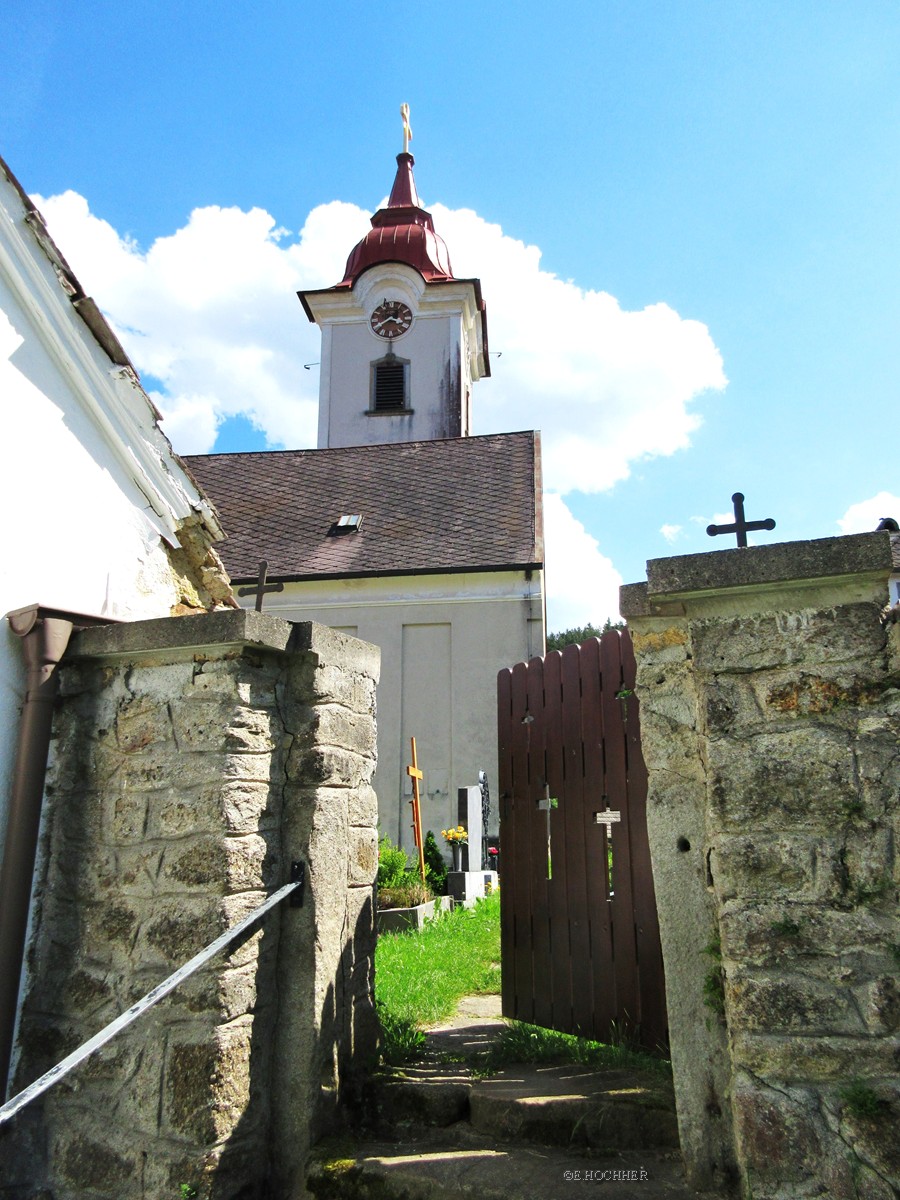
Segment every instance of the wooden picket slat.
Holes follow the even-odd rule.
[[[537,806],[544,796],[546,775],[545,759],[546,741],[546,717],[544,705],[543,660],[536,657],[529,662],[527,687],[529,714],[533,719],[527,726],[529,737],[530,789],[529,818],[531,823],[532,907],[532,958],[534,979],[542,983],[534,989],[533,1023],[551,1028],[554,982],[551,967],[550,900],[550,881],[548,877],[548,814]]]
[[[521,662],[512,669],[512,700],[510,720],[510,739],[512,747],[512,790],[511,809],[512,819],[517,828],[512,862],[513,934],[514,941],[513,960],[514,994],[513,1011],[503,1014],[519,1020],[533,1022],[535,989],[532,965],[532,887],[531,840],[528,726],[523,722],[528,710],[527,700],[528,666]],[[503,837],[501,833],[501,855],[503,855]]]
[[[544,660],[543,685],[544,695],[545,777],[550,797],[557,801],[557,807],[550,810],[552,877],[549,882],[549,916],[552,999],[551,1027],[565,1031],[571,1028],[573,1019],[572,969],[573,963],[569,917],[570,870],[567,825],[570,804],[564,774],[562,733],[561,672],[561,658],[559,652],[550,652]]]
[[[652,1048],[665,1043],[667,1035],[663,969],[646,824],[646,771],[641,754],[633,651],[629,634],[613,632],[502,672],[498,677],[498,733],[501,834],[501,942],[504,1016],[607,1040],[613,1027],[631,1034]],[[594,816],[609,809],[622,815],[612,826],[613,890],[608,885],[606,828]],[[539,802],[548,796],[558,801],[549,813],[552,876],[548,877],[548,812]]]
[[[584,815],[583,739],[580,716],[581,702],[580,662],[577,647],[565,647],[560,656],[560,722],[564,776],[563,798],[565,827],[565,849],[567,865],[567,889],[566,902],[571,951],[570,973],[572,993],[572,1017],[570,1026],[560,1026],[562,1032],[581,1032],[585,1037],[593,1034],[594,988],[591,947],[591,914],[588,890],[588,861]]]
[[[616,984],[617,1021],[632,1030],[640,1023],[636,948],[634,936],[634,909],[630,854],[631,823],[628,808],[626,751],[620,692],[622,679],[619,635],[613,630],[603,636],[600,644],[602,729],[604,753],[604,791],[609,807],[620,813],[620,821],[611,829],[613,894],[611,909],[613,928],[613,961]]]
[[[579,725],[582,746],[583,796],[581,813],[586,870],[588,915],[590,925],[593,1008],[591,1016],[591,1036],[605,1038],[617,1012],[613,960],[613,934],[607,872],[607,841],[605,827],[594,823],[593,812],[603,808],[604,786],[601,705],[600,643],[595,639],[591,639],[580,647],[578,658],[580,704],[570,719],[572,726]]]
[[[500,891],[501,904],[501,962],[507,966],[501,972],[501,1003],[504,1014],[515,1010],[515,971],[511,966],[515,959],[515,910],[513,886],[507,890],[507,879],[511,886],[515,875],[515,846],[517,823],[511,818],[514,791],[513,776],[512,717],[512,671],[506,668],[498,673],[498,801],[500,828],[503,832],[501,843],[502,852],[500,865],[505,885]],[[508,870],[505,861],[507,854],[511,865]]]

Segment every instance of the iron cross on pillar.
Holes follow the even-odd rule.
[[[258,578],[255,585],[238,589],[238,596],[256,595],[255,611],[262,612],[264,594],[284,591],[283,581],[276,584],[267,584],[266,580],[268,568],[267,560],[262,560],[259,565]]]
[[[707,527],[707,535],[712,536],[730,533],[735,533],[737,537],[737,546],[741,548],[747,548],[747,532],[759,530],[773,530],[777,524],[771,517],[761,521],[746,521],[744,511],[744,495],[739,492],[732,495],[735,519],[734,523],[721,525],[711,524]]]

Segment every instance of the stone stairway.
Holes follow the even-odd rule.
[[[377,1079],[367,1106],[367,1133],[359,1138],[346,1137],[319,1147],[306,1186],[317,1200],[441,1200],[467,1196],[484,1200],[553,1200],[597,1192],[623,1200],[688,1200],[696,1195],[685,1186],[679,1153],[671,1083],[654,1073],[628,1070],[599,1071],[585,1066],[512,1065],[485,1079],[473,1074],[473,1064],[502,1027],[497,996],[465,999],[454,1022],[429,1033],[424,1061]]]

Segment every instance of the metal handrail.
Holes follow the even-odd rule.
[[[292,882],[281,887],[251,913],[221,935],[100,1031],[31,1084],[0,1107],[0,1125],[12,1118],[17,1112],[46,1091],[161,1000],[216,954],[225,949],[272,908],[303,886],[305,877],[304,864],[295,862],[292,866]]]

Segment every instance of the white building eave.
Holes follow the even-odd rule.
[[[215,541],[225,536],[212,507],[195,486],[157,423],[158,413],[124,352],[116,353],[119,341],[94,304],[83,292],[50,237],[37,210],[27,208],[14,181],[3,178],[4,194],[0,209],[0,268],[15,298],[34,325],[48,353],[101,432],[111,454],[146,497],[151,521],[171,544],[178,545],[177,527],[190,514],[199,512]]]

